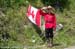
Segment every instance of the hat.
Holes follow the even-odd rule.
[[[47,9],[47,7],[43,7],[42,9]]]
[[[51,9],[52,9],[52,6],[49,6],[46,8]]]

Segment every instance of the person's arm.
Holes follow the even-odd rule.
[[[54,22],[53,21],[54,24],[53,29],[56,30],[56,18],[55,14],[53,18]]]
[[[43,17],[44,16],[46,12],[44,11],[48,8],[47,7],[43,7],[40,9],[40,13]]]

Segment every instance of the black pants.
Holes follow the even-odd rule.
[[[45,35],[46,39],[53,38],[53,28],[45,28]]]

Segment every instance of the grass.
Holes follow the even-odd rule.
[[[39,36],[36,31],[36,30],[32,24],[28,21],[26,15],[25,17],[26,9],[28,7],[22,6],[18,8],[16,6],[15,8],[11,8],[7,9],[5,13],[5,17],[4,18],[2,17],[3,20],[5,20],[1,22],[4,24],[4,30],[2,31],[4,33],[3,31],[8,30],[6,31],[8,32],[10,36],[8,40],[2,39],[1,40],[2,36],[1,38],[1,30],[0,32],[0,47],[8,46],[11,47],[16,46],[21,48],[12,48],[15,49],[23,49],[24,47],[28,49],[64,49],[65,47],[74,46],[75,46],[75,7],[74,0],[70,1],[72,2],[70,6],[72,8],[68,10],[64,9],[65,10],[61,13],[62,12],[58,12],[56,13],[57,19],[57,24],[61,23],[61,24],[65,25],[64,26],[63,30],[56,32],[57,34],[58,35],[54,37],[54,42],[55,46],[51,48],[47,48],[46,46],[42,46],[47,44],[44,42],[43,41]],[[9,49],[13,49],[11,48],[6,48]],[[36,5],[38,6],[41,4]],[[33,41],[34,39],[35,41],[36,42]],[[39,1],[38,2],[39,4]]]

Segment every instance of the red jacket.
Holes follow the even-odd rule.
[[[40,13],[43,17],[44,15],[45,27],[46,28],[56,28],[56,18],[55,14],[51,13],[50,14],[48,13],[43,13],[40,9]]]

